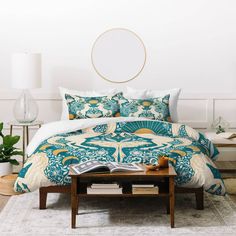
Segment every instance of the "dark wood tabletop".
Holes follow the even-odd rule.
[[[142,177],[146,176],[153,177],[164,177],[175,176],[177,175],[173,167],[170,164],[169,168],[161,168],[153,171],[147,170],[146,169],[145,165],[141,164],[140,165],[142,169],[143,167],[143,171],[131,172],[120,172],[108,173],[110,172],[104,173],[94,173],[92,172],[81,174],[76,173],[71,167],[70,169],[69,176],[72,177],[78,176],[79,177],[82,179],[83,178],[103,178],[105,177],[110,178],[117,177],[115,178],[123,177]]]

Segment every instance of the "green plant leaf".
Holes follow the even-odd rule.
[[[0,132],[2,132],[3,128],[3,122],[1,122],[0,125]]]
[[[19,165],[19,162],[15,159],[9,159],[9,162],[13,165]]]
[[[19,165],[18,161],[14,159],[11,159],[12,156],[19,155],[23,156],[23,152],[19,149],[13,146],[20,140],[20,136],[3,135],[2,131],[3,129],[3,124],[4,123],[0,122],[0,137],[2,138],[2,142],[0,145],[0,162],[9,162],[14,165]]]
[[[15,145],[20,139],[20,136],[15,136],[7,135],[3,137],[3,145],[7,147],[11,147]]]
[[[3,152],[3,154],[7,156],[8,155],[12,152],[13,152],[13,148],[11,147],[7,147],[5,148],[4,148],[2,152]]]
[[[23,156],[23,152],[19,150],[17,151],[13,151],[11,154],[11,156],[15,155],[19,155]]]
[[[0,160],[0,164],[1,163],[9,162],[9,160]]]

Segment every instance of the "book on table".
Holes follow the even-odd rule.
[[[112,173],[117,172],[131,172],[144,171],[138,164],[132,163],[122,163],[110,162],[106,162],[106,163],[95,160],[91,160],[78,164],[72,165],[72,169],[76,172],[74,173],[81,174],[90,172],[99,173],[104,173],[108,172]]]
[[[152,188],[156,186],[153,184],[133,184],[132,187],[135,188]]]
[[[122,188],[118,187],[120,188],[95,188],[87,187],[87,194],[122,194]]]
[[[122,194],[122,188],[118,185],[120,184],[114,183],[94,183],[89,187],[87,187],[87,194]]]
[[[218,134],[217,135],[216,137],[218,138],[229,139],[235,139],[236,137],[236,132],[223,132]]]
[[[135,185],[136,184],[132,185],[132,193],[135,194],[159,194],[159,190],[158,186],[145,184]]]
[[[100,183],[93,183],[90,187],[93,189],[117,189],[121,187],[116,183],[106,183],[108,184]]]

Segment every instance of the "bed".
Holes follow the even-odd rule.
[[[186,192],[193,192],[198,193],[202,189],[212,194],[221,195],[225,195],[225,188],[219,172],[212,161],[217,157],[218,151],[213,144],[200,133],[188,126],[183,124],[174,123],[169,120],[169,113],[165,110],[167,106],[169,97],[165,96],[161,99],[153,101],[147,100],[141,102],[143,110],[140,110],[140,101],[134,100],[130,106],[126,99],[123,113],[127,117],[114,117],[115,113],[110,110],[117,107],[115,102],[102,98],[92,98],[88,100],[80,97],[75,99],[72,95],[66,97],[68,103],[71,107],[69,114],[70,119],[50,123],[43,126],[38,131],[30,143],[27,150],[29,158],[20,172],[14,186],[16,192],[29,192],[41,189],[40,193],[42,193],[41,200],[45,203],[45,196],[47,192],[67,192],[71,181],[68,175],[70,165],[83,162],[90,159],[94,159],[105,162],[112,161],[126,163],[157,163],[159,156],[164,155],[168,156],[169,162],[175,169],[177,173],[177,177],[175,179],[176,189],[180,191],[186,188]],[[98,115],[109,106],[111,117],[104,116],[97,118],[84,116]],[[153,114],[164,119],[150,119],[147,115]],[[149,105],[153,104],[159,109],[157,114]],[[138,117],[128,115],[132,112],[143,115]],[[99,102],[105,101],[106,105],[98,106]],[[78,112],[78,109],[85,109],[87,113]],[[134,108],[137,104],[138,109]]]

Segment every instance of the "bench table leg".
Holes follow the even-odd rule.
[[[46,209],[47,195],[48,192],[47,191],[46,192],[44,188],[40,188],[39,191],[39,209]]]
[[[195,192],[196,202],[196,208],[199,210],[203,210],[204,208],[204,192],[203,187],[199,189]]]
[[[78,189],[77,181],[78,183],[78,178],[76,177],[72,177],[71,180],[72,180],[71,187],[71,228],[76,228],[76,217],[78,210],[78,203],[79,205],[78,198],[78,192],[76,191],[78,191],[77,187]]]
[[[174,181],[174,177],[170,177],[169,180],[169,194],[170,210],[170,220],[171,228],[174,228],[174,215],[175,199],[175,192]]]

